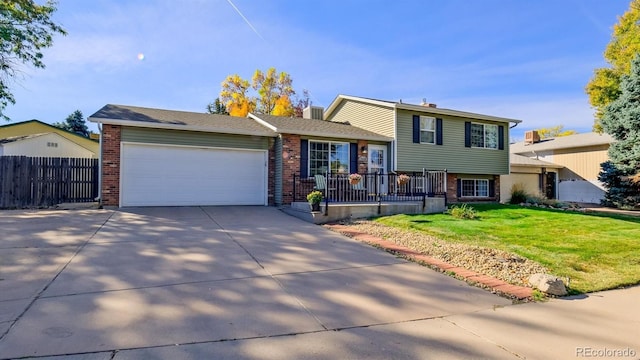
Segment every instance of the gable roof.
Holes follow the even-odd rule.
[[[330,137],[344,139],[355,139],[379,141],[392,141],[393,139],[367,130],[344,123],[313,119],[298,118],[249,113],[249,117],[278,133],[283,133],[322,137]]]
[[[55,133],[63,137],[92,152],[97,155],[99,152],[99,141],[82,136],[35,119],[31,120],[3,125],[0,125],[0,138],[5,137],[23,136],[36,134],[51,133]]]
[[[140,127],[209,132],[246,135],[267,136],[272,137],[276,135],[274,131],[259,124],[254,120],[247,118],[213,114],[150,108],[122,105],[107,104],[88,118],[89,121],[106,124]]]
[[[510,154],[510,165],[529,167],[535,167],[556,168],[563,168],[564,166],[544,161],[516,154]]]
[[[330,114],[336,109],[341,102],[347,100],[354,101],[396,109],[400,109],[437,115],[443,115],[460,117],[464,118],[499,122],[512,123],[520,123],[522,120],[513,119],[493,116],[456,110],[418,105],[391,101],[382,100],[346,95],[338,95],[325,111],[325,114]]]
[[[524,141],[510,144],[510,152],[515,153],[525,153],[533,151],[542,151],[577,148],[601,145],[608,145],[616,141],[608,134],[600,134],[594,132],[586,133],[543,139],[539,143],[527,144]]]

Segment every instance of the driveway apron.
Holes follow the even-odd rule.
[[[476,343],[474,354],[509,358],[513,355],[498,346],[467,333],[455,338],[453,324],[438,319],[444,316],[472,313],[510,304],[508,300],[314,225],[289,216],[272,207],[178,207],[174,208],[127,208],[116,211],[98,210],[39,212],[0,212],[0,220],[8,235],[0,240],[1,271],[0,294],[0,358],[65,355],[102,357],[111,354],[117,358],[199,358],[180,355],[180,351],[190,348],[197,354],[213,351],[223,358],[268,356],[260,353],[261,344],[269,342],[273,357],[286,357],[309,348],[322,352],[325,346],[363,346],[361,354],[385,354],[384,345],[373,345],[391,333],[416,333],[407,342],[417,346],[421,336],[432,336],[430,344],[436,353],[470,354],[461,342]],[[415,322],[430,320],[430,328],[419,330]],[[289,344],[291,351],[277,350],[279,342]],[[409,359],[416,354],[410,349],[404,349]],[[286,341],[296,338],[295,346]],[[390,344],[386,351],[396,348]]]

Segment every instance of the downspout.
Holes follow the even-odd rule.
[[[101,123],[97,123],[97,126],[100,134],[99,141],[99,158],[98,181],[98,201],[101,208],[102,206],[102,175],[103,141],[103,133]]]
[[[397,124],[398,119],[397,112],[398,114],[397,104],[394,104],[394,131],[392,144],[391,149],[392,147],[392,153],[391,160],[392,162],[391,167],[391,171],[397,172],[395,171],[399,170],[397,168],[397,144],[398,122]]]
[[[281,206],[283,203],[283,181],[284,183],[283,174],[283,143],[282,136],[280,133],[275,139],[274,149],[275,167],[274,176],[275,174],[274,195],[274,202],[276,206]]]

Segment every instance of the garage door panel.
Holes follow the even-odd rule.
[[[251,151],[219,149],[207,149],[183,147],[125,144],[123,148],[122,179],[122,206],[208,205],[265,205],[266,181],[266,157],[264,151]]]

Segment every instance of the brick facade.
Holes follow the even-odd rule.
[[[283,150],[281,155],[283,168],[282,174],[283,194],[283,204],[290,204],[293,202],[294,194],[294,174],[299,175],[300,173],[300,161],[301,139],[299,135],[286,134],[282,134],[282,144]]]
[[[494,197],[481,198],[467,197],[457,197],[457,181],[458,177],[457,174],[453,174],[449,173],[447,176],[447,203],[465,202],[469,202],[492,201],[500,202],[500,175],[493,175],[495,195]]]
[[[368,143],[368,141],[364,140],[359,140],[358,143],[358,166],[357,173],[364,174],[368,172],[368,153],[363,152],[363,148],[366,152],[367,151]],[[351,173],[356,172],[352,168]]]
[[[119,206],[120,188],[120,163],[121,141],[121,126],[104,124],[102,131],[102,160],[101,164],[102,168],[101,201],[103,206]]]

